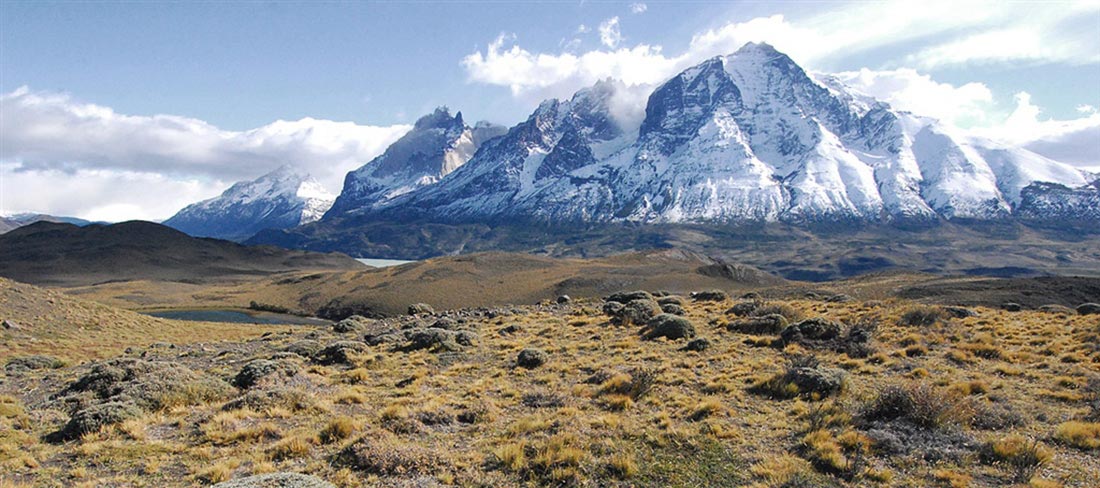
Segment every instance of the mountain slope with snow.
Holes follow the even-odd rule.
[[[189,205],[164,222],[163,224],[197,237],[212,237],[233,240],[243,240],[263,229],[284,229],[310,223],[320,219],[333,203],[334,197],[312,178],[287,164],[255,180],[236,183],[217,197]]]
[[[1082,171],[1023,149],[999,147],[993,143],[956,134],[934,120],[895,110],[824,75],[811,75],[770,45],[750,43],[731,55],[712,58],[673,77],[650,94],[641,128],[622,127],[613,116],[609,101],[621,86],[607,80],[577,93],[571,100],[545,100],[528,119],[481,147],[464,165],[426,184],[357,206],[357,213],[376,220],[422,219],[443,222],[513,221],[530,220],[551,223],[626,221],[643,223],[830,222],[930,221],[942,218],[1001,219],[1017,214],[1027,188],[1032,188],[1029,202],[1040,200],[1036,192],[1051,191],[1048,200],[1072,196],[1034,184],[1047,183],[1088,193],[1090,180]],[[1079,206],[1046,204],[1044,208],[1072,210]]]
[[[343,189],[330,210],[331,216],[342,216],[367,212],[405,194],[436,183],[465,164],[485,141],[503,133],[505,128],[482,122],[472,127],[465,125],[460,111],[452,117],[446,107],[441,107],[417,121],[412,130],[393,144],[381,155],[346,176]]]

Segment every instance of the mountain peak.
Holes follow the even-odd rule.
[[[763,53],[766,54],[782,54],[770,44],[766,42],[747,42],[733,54]]]
[[[169,226],[195,236],[242,240],[261,230],[268,228],[287,228],[318,220],[332,204],[334,197],[307,173],[292,165],[285,164],[253,180],[237,182],[219,196],[187,206],[164,223]]]
[[[310,175],[299,168],[289,163],[286,163],[279,166],[273,170],[263,175],[256,180],[289,180],[293,179],[300,180],[305,180],[310,178]]]
[[[454,127],[464,127],[461,112],[452,117],[447,106],[439,106],[431,113],[423,116],[416,121],[414,125],[414,130],[423,130],[436,128],[447,129]]]

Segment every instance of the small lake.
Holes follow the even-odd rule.
[[[169,310],[142,312],[143,314],[160,318],[189,321],[199,321],[255,324],[270,325],[326,325],[332,322],[323,319],[267,312],[244,311],[237,309],[179,309],[177,310]]]
[[[403,260],[384,259],[362,258],[356,258],[357,261],[370,267],[381,268],[395,266],[410,263],[415,261]]]

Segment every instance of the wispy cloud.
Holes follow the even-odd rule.
[[[987,127],[982,127],[972,130],[975,134],[1001,142],[1008,145],[1025,147],[1050,158],[1090,169],[1094,171],[1100,171],[1100,113],[1093,111],[1081,118],[1064,120],[1059,120],[1044,116],[1040,107],[1032,103],[1030,93],[1020,92],[1015,95],[1016,107],[1003,123]]]
[[[932,77],[909,68],[877,71],[864,68],[858,71],[833,73],[833,75],[847,85],[875,98],[888,103],[897,109],[932,117],[960,127],[990,125],[998,119],[1003,119],[1003,114],[998,117],[993,93],[988,86],[979,82],[970,82],[960,86],[934,81]]]
[[[712,56],[730,53],[747,42],[768,42],[810,69],[826,69],[845,58],[853,59],[868,51],[890,48],[895,57],[877,68],[926,68],[963,63],[1027,62],[1032,63],[1100,63],[1100,37],[1095,36],[1095,19],[1100,13],[1100,2],[1080,1],[1025,4],[997,1],[978,1],[961,8],[955,2],[937,1],[921,2],[897,1],[889,2],[855,2],[806,18],[791,20],[783,15],[762,16],[695,33],[684,52],[668,54],[658,45],[639,43],[631,47],[622,46],[623,36],[617,16],[600,25],[602,48],[578,54],[568,53],[533,52],[514,43],[505,47],[506,38],[498,38],[485,49],[466,56],[463,62],[472,81],[509,86],[514,93],[572,82],[574,90],[613,71],[627,71],[634,75],[634,82],[655,83],[690,65]],[[653,64],[644,77],[634,66],[640,62]],[[578,61],[585,59],[600,59],[600,64]],[[1072,27],[1083,22],[1084,28]]]
[[[616,48],[622,42],[623,38],[620,30],[619,21],[619,17],[616,16],[606,20],[600,24],[598,29],[599,31],[601,43],[605,46],[612,49]]]
[[[645,13],[648,9],[647,4],[639,2],[630,4],[630,9],[633,14],[640,14]]]

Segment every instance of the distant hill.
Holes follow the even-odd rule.
[[[411,303],[423,302],[440,309],[531,304],[565,294],[574,297],[597,297],[624,290],[665,290],[676,293],[715,289],[735,292],[785,284],[785,280],[752,267],[719,261],[699,254],[678,250],[662,250],[627,254],[595,259],[563,259],[525,254],[496,252],[444,257],[392,267],[351,272],[296,273],[224,288],[208,289],[198,304],[206,306],[243,306],[252,300],[331,318],[340,318],[354,313],[371,316],[390,316],[403,314]],[[117,288],[125,295],[131,294],[124,285]],[[103,301],[124,302],[117,297]]]
[[[294,251],[264,246],[245,246],[222,240],[193,237],[160,224],[141,221],[132,221],[108,225],[95,224],[82,227],[70,224],[39,222],[18,228],[0,236],[0,276],[34,284],[75,286],[110,281],[124,281],[140,279],[201,282],[305,269],[348,270],[362,266],[345,255]]]
[[[78,218],[35,213],[22,213],[4,217],[0,216],[0,235],[17,228],[37,222],[46,221],[44,222],[67,223],[82,226],[90,225],[94,222]]]
[[[20,226],[18,222],[6,217],[0,217],[0,234],[5,233]]]

